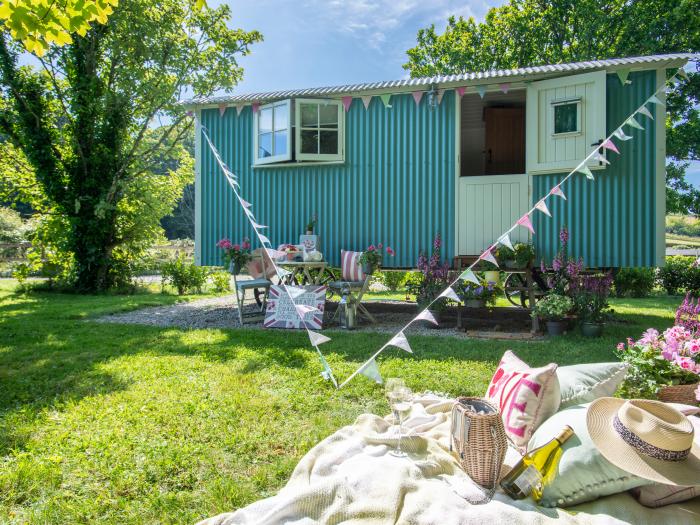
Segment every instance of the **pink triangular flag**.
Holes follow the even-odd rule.
[[[565,200],[567,200],[567,199],[564,193],[561,189],[559,185],[557,185],[551,189],[551,195],[555,195],[560,197]]]
[[[461,302],[461,300],[454,290],[453,290],[451,286],[449,286],[438,296],[450,299],[457,302]]]
[[[546,215],[550,217],[551,217],[551,214],[544,200],[541,200],[536,203],[535,208],[537,209]]]
[[[353,97],[351,96],[344,96],[343,98],[342,96],[342,102],[346,113],[347,112],[348,112],[352,103]]]
[[[256,102],[251,104],[252,111],[255,115],[258,112],[260,104]]]
[[[372,95],[367,95],[369,96],[362,96],[361,98],[364,106],[366,110],[367,110],[369,106],[372,99]]]
[[[481,254],[480,259],[483,260],[487,261],[491,263],[495,266],[498,267],[498,265],[497,261],[492,253],[490,249],[487,250]]]
[[[437,321],[432,313],[427,309],[424,309],[419,315],[414,318],[414,320],[425,320],[435,325],[438,325],[438,321]]]
[[[310,341],[313,346],[317,346],[321,344],[326,343],[332,339],[320,333],[308,330],[308,334]]]
[[[249,208],[253,205],[242,198],[239,197],[239,200],[242,206],[246,208]]]
[[[438,89],[437,92],[437,104],[440,105],[442,100],[444,96],[445,90],[443,89]]]
[[[455,90],[455,91],[460,98],[463,96],[467,88],[465,87],[467,86],[463,86],[461,87],[457,87]]]
[[[503,83],[498,85],[501,91],[505,94],[507,94],[510,88],[511,84],[509,83]]]
[[[221,104],[217,107],[219,108],[220,117],[224,117],[223,116],[225,113],[227,108],[226,104]]]
[[[417,105],[419,105],[422,98],[424,92],[422,91],[415,91],[411,93],[416,104]]]
[[[412,350],[402,330],[400,332],[393,337],[387,344],[388,345],[394,346],[404,350],[412,354]]]
[[[237,114],[237,116],[241,116],[240,115],[242,111],[245,106],[243,104],[239,104],[235,106]]]
[[[524,214],[517,222],[517,224],[526,228],[534,235],[535,233],[534,229],[529,216],[528,214]]]
[[[609,139],[606,139],[601,145],[603,148],[608,149],[615,152],[615,153],[619,154],[619,151],[613,141]]]

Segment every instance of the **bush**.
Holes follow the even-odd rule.
[[[380,277],[381,282],[391,291],[394,292],[396,291],[404,285],[408,276],[408,272],[391,270],[386,270],[381,272]]]
[[[669,295],[677,295],[689,286],[694,289],[700,289],[700,275],[697,276],[691,275],[700,273],[699,269],[693,268],[694,258],[685,256],[670,256],[666,258],[664,267],[659,268],[658,273],[658,279],[661,285]]]
[[[164,263],[162,269],[162,280],[163,284],[170,284],[177,289],[178,295],[182,295],[186,293],[200,293],[207,280],[208,272],[206,268],[197,266],[186,262],[184,255],[180,255],[175,261]]]
[[[628,296],[639,298],[645,297],[649,295],[653,289],[656,278],[656,272],[654,268],[622,268],[614,275],[614,285],[617,298]]]
[[[229,292],[231,288],[230,285],[231,274],[225,271],[217,271],[213,273],[212,272],[211,277],[213,286],[216,293],[222,293]]]

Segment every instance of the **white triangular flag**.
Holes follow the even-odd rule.
[[[254,214],[249,210],[251,209],[243,207],[244,211],[247,216],[254,221],[255,221],[255,219]]]
[[[383,384],[383,379],[381,375],[376,362],[374,359],[370,359],[367,363],[364,364],[360,370],[360,373],[365,376],[379,384]]]
[[[461,300],[454,290],[453,290],[451,286],[449,286],[438,296],[450,299],[457,302],[461,302]]]
[[[653,103],[659,105],[663,105],[664,103],[655,95],[653,95],[649,97],[648,102]]]
[[[634,137],[625,134],[624,130],[622,128],[618,128],[613,134],[614,134],[614,136],[623,141],[631,140]]]
[[[437,321],[432,313],[428,309],[424,309],[419,315],[414,318],[414,320],[424,320],[430,322],[435,325],[438,325],[438,321]]]
[[[544,200],[541,200],[536,203],[535,208],[537,209],[546,215],[550,217],[551,217],[551,214]]]
[[[644,128],[633,116],[628,118],[625,122],[625,124],[629,125],[632,127],[642,130],[644,130]]]
[[[370,96],[362,96],[361,99],[366,110],[367,110],[372,99],[373,98],[372,95],[368,95]]]
[[[294,299],[302,295],[307,291],[304,287],[291,286],[287,286],[286,289],[287,292],[292,299]]]
[[[240,104],[238,104],[234,107],[236,108],[237,116],[241,116],[240,115],[242,111],[245,106],[246,105]]]
[[[610,161],[608,161],[604,155],[599,153],[596,153],[593,157],[594,159],[606,165],[610,165]]]
[[[582,165],[576,169],[576,171],[585,175],[590,180],[594,180],[594,177],[590,169],[587,165]]]
[[[271,241],[266,236],[262,234],[258,234],[261,243],[266,244],[271,244]]]
[[[489,262],[495,266],[498,267],[498,263],[490,249],[484,252],[480,257],[481,260],[484,260]]]
[[[286,256],[286,252],[270,248],[266,248],[267,252],[270,258],[274,259],[278,259],[284,256]]]
[[[276,272],[278,277],[281,279],[282,279],[291,274],[291,272],[283,268],[277,268]]]
[[[308,305],[295,305],[296,310],[301,318],[303,319],[306,315],[310,313],[320,311],[316,308]]]
[[[444,89],[438,89],[437,92],[437,105],[439,106],[441,104],[445,91]]]
[[[244,208],[249,208],[253,205],[242,198],[240,197],[239,197],[239,201]]]
[[[252,221],[252,223],[253,227],[257,229],[261,229],[268,228],[268,226],[267,225],[263,225],[256,223],[258,222]]]
[[[400,332],[393,337],[387,344],[388,345],[397,347],[406,351],[410,353],[413,353],[411,348],[402,330]]]
[[[459,277],[460,279],[468,281],[478,285],[482,284],[478,278],[475,274],[471,269],[466,269]]]
[[[498,238],[498,243],[499,243],[508,248],[512,251],[514,250],[511,240],[508,234],[505,234]]]
[[[550,193],[554,195],[558,196],[565,200],[567,200],[566,196],[563,191],[562,189],[561,191],[560,185],[555,185],[557,186],[553,187]]]
[[[308,334],[310,341],[313,346],[318,346],[331,340],[332,339],[320,333],[308,330]]]
[[[643,106],[639,108],[638,112],[652,120],[654,120],[654,118],[651,112],[644,106]]]

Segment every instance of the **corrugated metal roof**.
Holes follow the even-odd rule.
[[[700,60],[700,54],[686,53],[669,54],[597,60],[570,63],[536,66],[503,70],[493,70],[450,75],[356,84],[266,92],[189,99],[181,103],[187,106],[195,106],[244,103],[268,101],[296,97],[339,97],[345,95],[357,95],[393,91],[410,91],[417,86],[429,86],[435,84],[441,87],[485,83],[480,81],[491,80],[516,81],[541,77],[546,78],[568,73],[602,69],[618,69],[628,66],[647,64],[659,65],[664,62],[672,63],[693,60]]]

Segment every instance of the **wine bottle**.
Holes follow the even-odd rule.
[[[562,444],[575,433],[570,426],[565,426],[563,430],[554,438],[545,444],[525,454],[507,475],[503,477],[500,483],[501,488],[513,499],[522,499],[532,495],[533,499],[538,502],[541,497],[544,486],[551,481],[555,473],[562,450]]]

